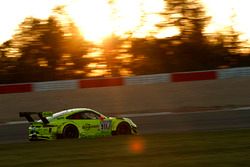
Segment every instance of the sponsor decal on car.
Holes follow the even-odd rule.
[[[99,125],[96,125],[86,124],[81,127],[85,130],[90,130],[92,128],[99,128]]]

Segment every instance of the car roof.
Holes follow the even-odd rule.
[[[82,111],[92,111],[96,113],[98,113],[98,112],[92,109],[86,108],[73,108],[69,109],[63,110],[62,111],[54,113],[53,116],[53,117],[64,116],[65,116],[75,113]]]

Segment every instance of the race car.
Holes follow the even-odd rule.
[[[128,118],[108,117],[92,109],[86,108],[72,108],[74,109],[69,109],[58,112],[53,114],[52,112],[20,112],[19,115],[20,117],[24,117],[30,122],[30,126],[28,128],[28,138],[30,141],[39,140],[49,140],[67,138],[79,138],[98,137],[103,136],[122,135],[137,134],[137,126],[132,120]],[[38,115],[39,120],[35,121],[32,115]]]

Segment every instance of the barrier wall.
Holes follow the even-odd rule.
[[[146,84],[163,83],[170,82],[170,74],[155,74],[153,75],[145,75],[129,77],[125,77],[124,79],[125,81],[124,80],[124,85],[137,85]]]
[[[120,86],[124,85],[123,80],[123,78],[102,78],[98,79],[87,79],[78,81],[79,83],[79,88],[88,88],[103,87],[116,86]]]
[[[64,81],[57,81],[41,82],[37,82],[32,84],[33,88],[32,90],[36,92],[39,91],[57,90],[67,90],[78,89],[79,85],[78,87],[78,81],[76,80],[68,80]]]
[[[33,92],[45,91],[54,90],[69,90],[86,88],[107,87],[119,86],[134,85],[156,84],[158,83],[181,82],[193,81],[212,80],[225,79],[242,77],[246,77],[250,76],[250,67],[245,67],[243,68],[238,68],[226,69],[207,71],[201,71],[185,72],[165,74],[144,75],[138,76],[126,77],[108,78],[104,78],[76,80],[59,81],[39,82],[30,83],[16,84],[6,84],[0,85],[0,94],[16,93]]]
[[[11,93],[19,93],[28,92],[32,92],[33,90],[33,84],[31,83],[27,83],[29,84],[12,84],[4,85],[0,85],[0,94]]]
[[[237,77],[246,77],[250,76],[250,67],[246,67],[242,68],[238,68],[226,69],[218,70],[217,72],[219,80],[220,79],[236,78]]]
[[[225,107],[244,106],[250,106],[250,88],[249,86],[250,80],[248,68],[207,71],[200,71],[196,72],[150,75],[127,77],[94,79],[61,81],[42,82],[4,85],[0,85],[0,116],[0,122],[16,121],[20,120],[18,112],[35,112],[50,111],[54,112],[69,108],[84,107],[92,108],[105,114],[110,115],[116,114],[118,115],[126,113],[164,112],[168,111],[173,112],[197,111],[205,109]]]
[[[177,73],[173,73],[171,76],[171,81],[173,82],[177,82],[194,81],[209,80],[213,80],[217,79],[217,75],[216,71],[201,71],[197,72],[189,72]]]

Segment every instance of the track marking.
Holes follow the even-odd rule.
[[[150,113],[145,113],[129,114],[123,114],[118,116],[125,117],[132,117],[130,118],[137,117],[142,117],[153,116],[170,115],[178,115],[191,114],[208,113],[217,112],[234,111],[241,111],[250,110],[250,107],[241,107],[237,108],[229,108],[213,110],[200,111],[186,112],[166,112]]]
[[[121,117],[139,117],[154,116],[167,115],[174,114],[171,112],[159,112],[157,113],[144,113],[130,114],[126,114],[118,115]]]
[[[12,121],[14,122],[9,122],[3,123],[6,125],[10,125],[23,124],[28,123],[28,121]]]
[[[233,111],[246,110],[250,110],[250,107],[238,107],[240,108],[230,109]]]

